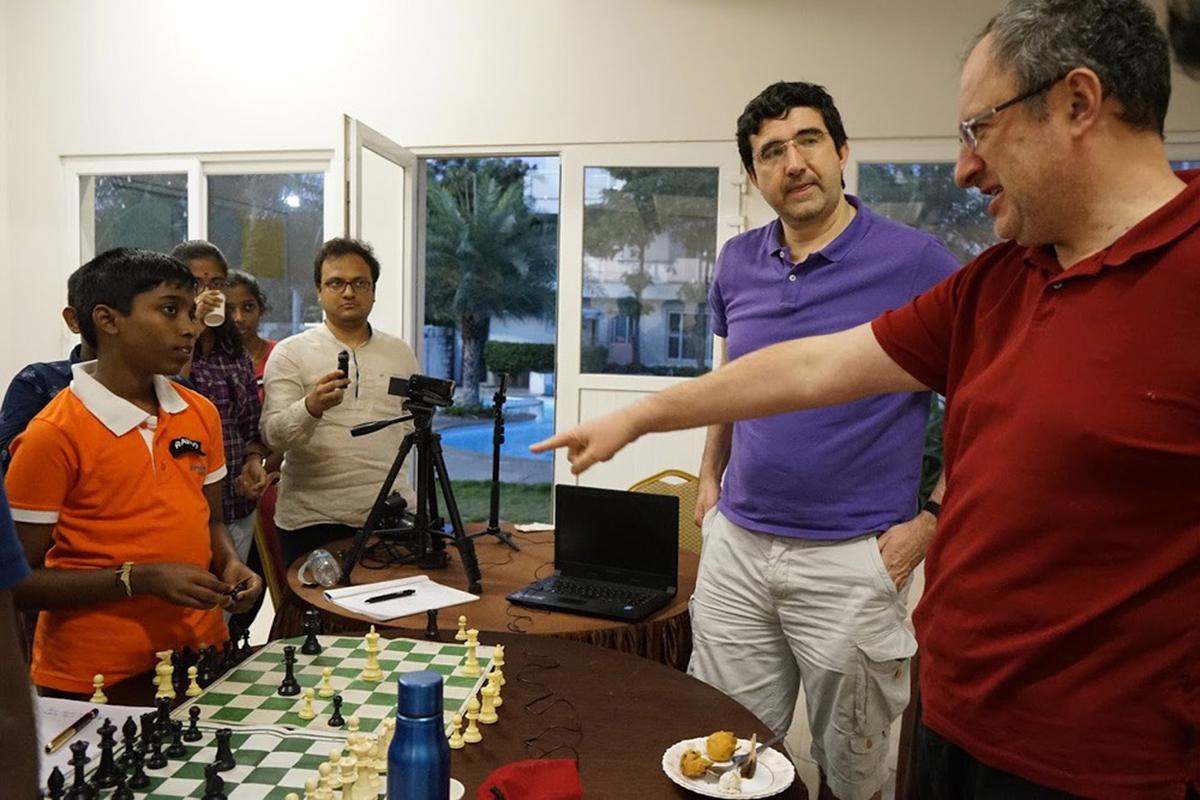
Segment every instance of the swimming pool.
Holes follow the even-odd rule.
[[[501,447],[501,456],[551,461],[554,455],[549,452],[535,455],[528,450],[529,445],[553,435],[554,424],[555,401],[553,397],[513,397],[505,405],[506,415],[534,413],[534,418],[517,421],[505,421],[505,440]],[[463,425],[441,430],[442,441],[445,446],[488,454],[492,453],[493,422],[488,420],[475,424]]]

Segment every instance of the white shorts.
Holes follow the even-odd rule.
[[[745,530],[714,510],[705,517],[702,554],[696,589],[689,603],[694,645],[688,672],[739,701],[775,733],[790,728],[801,680],[806,694],[809,721],[813,736],[812,754],[839,800],[866,800],[881,788],[887,777],[890,727],[909,701],[909,659],[916,651],[916,640],[906,623],[905,592],[897,591],[885,567],[874,535],[836,543],[795,539]]]

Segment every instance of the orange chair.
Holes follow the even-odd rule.
[[[702,544],[701,527],[694,522],[693,512],[698,495],[698,477],[681,470],[668,469],[651,476],[631,486],[629,490],[646,493],[675,496],[679,498],[679,548],[700,554]]]

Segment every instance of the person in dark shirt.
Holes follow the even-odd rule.
[[[71,383],[72,375],[71,367],[76,363],[93,360],[96,356],[91,347],[84,341],[72,349],[68,359],[48,362],[34,362],[23,368],[12,380],[0,408],[0,470],[7,471],[10,458],[9,446],[12,440],[26,428],[28,424],[60,391]],[[80,334],[75,309],[78,286],[83,277],[83,267],[73,273],[68,280],[68,305],[61,311],[64,322],[73,333]]]

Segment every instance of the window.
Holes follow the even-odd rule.
[[[319,172],[211,175],[207,177],[207,217],[208,239],[223,251],[232,268],[241,269],[257,277],[268,298],[268,310],[261,320],[260,333],[264,338],[277,340],[301,331],[305,326],[320,322],[321,310],[317,302],[312,275],[313,256],[324,240],[324,172]]]
[[[707,345],[710,341],[707,314],[675,311],[669,311],[668,316],[668,358],[675,361],[702,361],[706,355]]]
[[[80,232],[81,262],[116,246],[138,247],[161,251],[168,250],[188,235],[188,176],[185,172],[160,174],[91,175],[79,176]]]
[[[858,169],[858,196],[873,210],[896,221],[927,231],[942,240],[963,264],[972,259],[997,241],[990,217],[986,215],[987,198],[974,189],[964,190],[957,187],[953,181],[954,162],[922,162],[860,163]]]
[[[710,337],[705,309],[716,256],[718,191],[718,169],[685,167],[589,167],[584,170],[583,288],[584,330],[590,317],[608,318],[609,339],[607,348],[591,346],[585,337],[581,361],[585,370],[627,374],[694,375],[710,370],[709,347],[696,345]],[[679,331],[671,332],[668,304],[679,311]],[[689,327],[685,318],[695,319],[696,328]],[[684,343],[690,335],[696,341]]]

